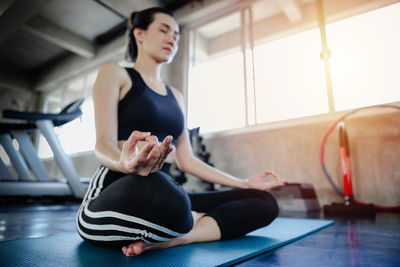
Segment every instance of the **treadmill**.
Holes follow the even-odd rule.
[[[82,115],[81,106],[85,99],[80,99],[71,103],[65,107],[57,114],[29,112],[23,112],[7,109],[3,111],[3,117],[13,119],[21,120],[25,123],[0,123],[0,143],[3,147],[18,176],[17,178],[11,173],[7,165],[0,159],[0,196],[28,196],[32,197],[45,196],[54,196],[58,197],[71,196],[82,199],[87,190],[90,178],[80,178],[72,161],[64,151],[54,131],[54,127],[63,125],[81,116]],[[51,179],[43,163],[38,156],[29,135],[35,130],[39,130],[45,138],[53,152],[56,162],[65,178],[62,180]],[[14,138],[17,141],[19,146],[18,151],[12,144]]]

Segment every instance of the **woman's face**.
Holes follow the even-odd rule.
[[[149,26],[147,30],[135,29],[136,32],[135,37],[138,43],[138,55],[143,52],[154,58],[158,63],[167,63],[171,62],[175,55],[178,49],[179,31],[179,27],[174,18],[166,14],[162,13],[156,13],[154,16],[154,20]]]

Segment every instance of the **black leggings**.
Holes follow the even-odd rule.
[[[193,226],[192,210],[203,213],[215,219],[221,232],[221,240],[238,237],[269,224],[278,216],[279,210],[275,198],[269,193],[252,189],[236,189],[227,191],[196,193],[188,193],[166,173],[161,171],[153,173],[146,177],[135,175],[128,175],[112,171],[101,165],[92,179],[77,216],[77,229],[82,238],[88,242],[97,246],[120,248],[137,240],[141,240],[148,243],[154,243],[166,241],[188,233]]]

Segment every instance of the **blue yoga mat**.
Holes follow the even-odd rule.
[[[106,249],[93,246],[84,242],[76,232],[66,233],[38,238],[27,238],[0,242],[0,267],[33,266],[140,266],[228,266],[284,245],[320,230],[333,224],[333,221],[327,220],[282,218],[278,218],[272,223],[266,227],[254,231],[243,237],[235,239],[186,245],[155,251],[149,251],[137,257],[127,257],[123,255],[122,251]]]

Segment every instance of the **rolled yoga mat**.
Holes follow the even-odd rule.
[[[111,250],[90,245],[81,239],[77,232],[63,233],[45,237],[20,239],[0,242],[0,266],[5,267],[30,266],[98,266],[206,266],[228,266],[242,261],[284,245],[320,230],[333,224],[331,220],[278,218],[268,226],[254,231],[243,237],[229,240],[192,244],[155,251],[148,251],[139,256],[133,257],[126,257],[121,250]]]

